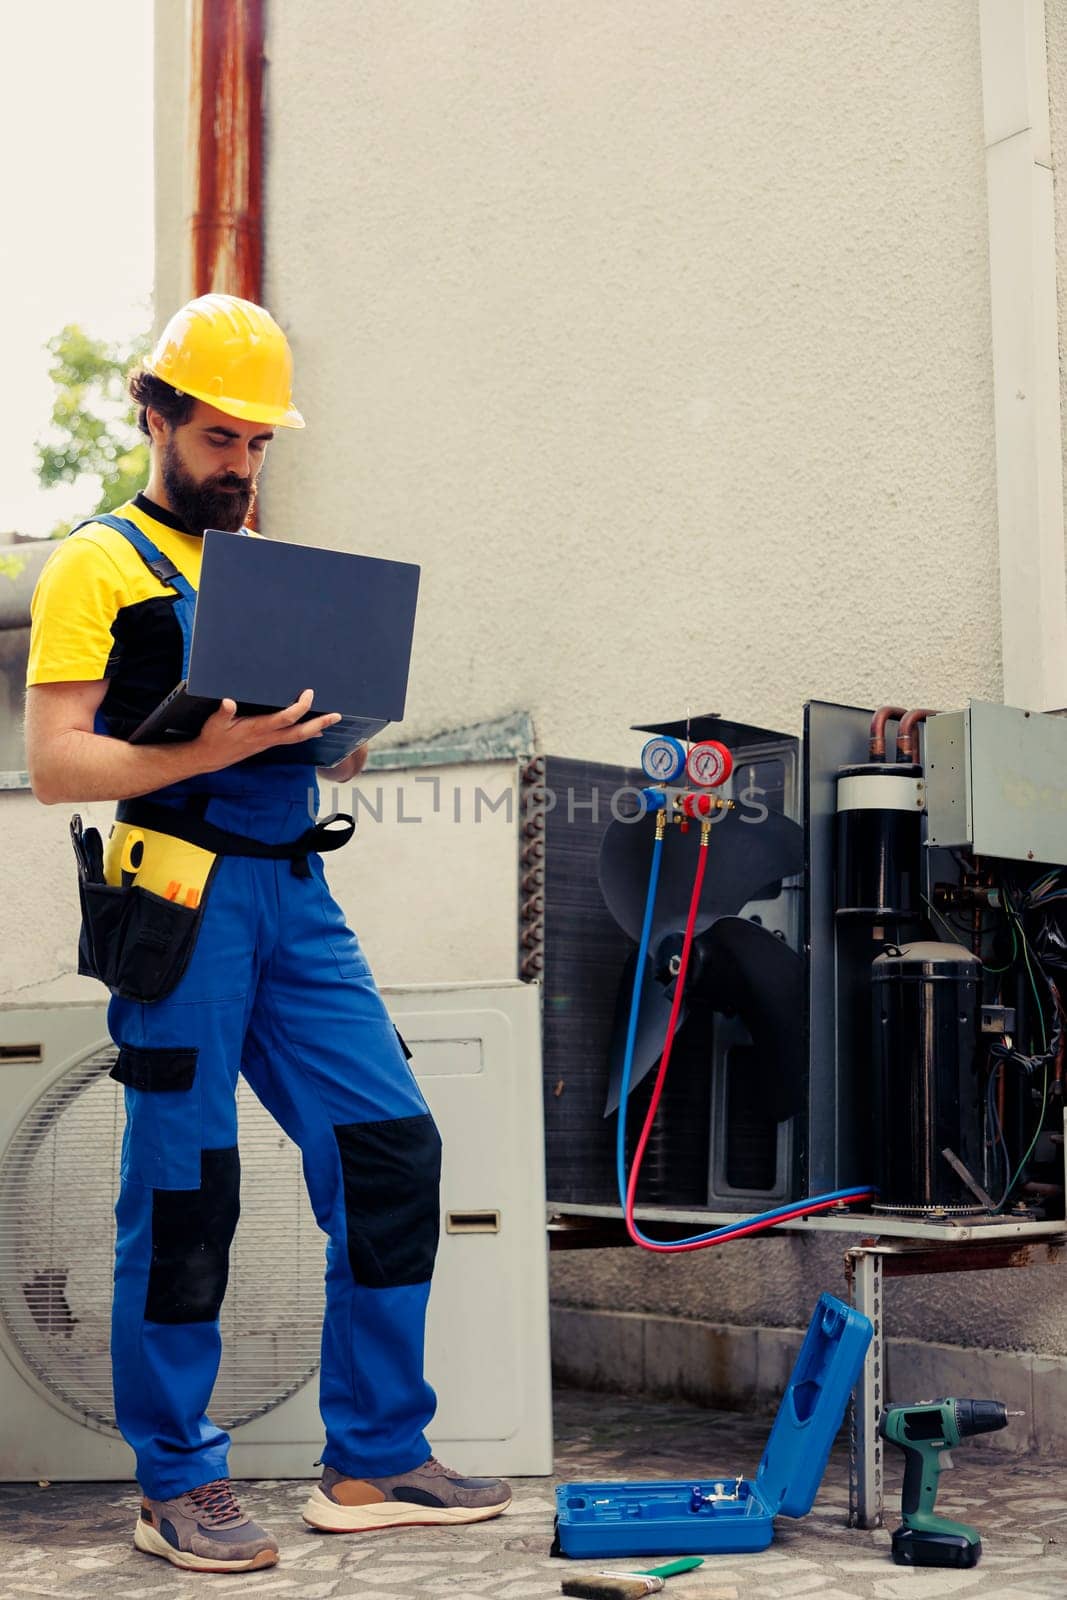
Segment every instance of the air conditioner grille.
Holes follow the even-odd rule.
[[[17,1127],[0,1161],[0,1320],[24,1363],[60,1402],[84,1421],[115,1429],[109,1357],[110,1311],[115,1231],[113,1208],[118,1186],[124,1116],[122,1088],[107,1076],[117,1052],[107,1045],[76,1063],[40,1097]],[[230,1429],[272,1410],[310,1378],[318,1368],[323,1300],[324,1247],[304,1189],[299,1152],[241,1079],[237,1096],[242,1173],[240,1223],[231,1253],[229,1285],[222,1312],[223,1357],[211,1405],[212,1420]]]

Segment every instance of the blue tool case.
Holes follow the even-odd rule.
[[[773,1518],[780,1513],[799,1519],[811,1510],[851,1393],[859,1377],[874,1328],[868,1319],[832,1296],[823,1293],[818,1302],[754,1479],[730,1475],[674,1482],[570,1483],[557,1487],[556,1535],[559,1554],[587,1559],[668,1554],[749,1552],[766,1549],[773,1540]]]

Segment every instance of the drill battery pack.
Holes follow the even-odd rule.
[[[859,1377],[874,1330],[868,1318],[825,1293],[818,1302],[754,1478],[730,1474],[712,1478],[695,1476],[683,1482],[569,1483],[557,1487],[555,1554],[586,1559],[668,1554],[756,1552],[772,1544],[774,1515],[804,1516],[811,1510],[851,1393]]]
[[[955,1568],[972,1568],[978,1564],[982,1551],[981,1541],[971,1541],[958,1534],[931,1532],[920,1532],[901,1525],[892,1535],[892,1557],[894,1562],[900,1565]]]

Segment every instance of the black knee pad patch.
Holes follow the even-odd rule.
[[[201,1181],[199,1190],[154,1190],[152,1214],[152,1259],[149,1273],[145,1319],[154,1323],[181,1324],[213,1321],[218,1317],[228,1281],[228,1254],[240,1213],[239,1192],[240,1170],[238,1149],[234,1148],[201,1151]]]
[[[441,1140],[431,1117],[425,1114],[411,1117],[334,1127],[342,1168],[349,1259],[355,1283],[371,1288],[388,1288],[424,1283],[430,1279],[438,1243]]]

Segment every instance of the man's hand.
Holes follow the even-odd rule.
[[[318,769],[321,776],[334,783],[345,783],[351,781],[361,773],[365,766],[369,755],[369,745],[365,743],[333,766]]]
[[[276,745],[298,744],[314,738],[341,718],[337,712],[300,722],[314,700],[311,689],[304,692],[294,704],[276,713],[237,718],[235,701],[226,699],[195,739],[157,745],[135,745],[95,733],[95,716],[107,693],[107,680],[48,683],[29,687],[26,698],[26,736],[27,762],[35,796],[47,805],[67,801],[120,800],[144,795],[186,779],[220,770]]]
[[[289,706],[277,712],[256,715],[238,716],[236,703],[231,699],[223,699],[219,708],[205,723],[198,737],[193,743],[203,759],[203,771],[208,773],[222,769],[276,746],[300,744],[318,736],[341,719],[341,713],[328,713],[301,722],[313,703],[313,690],[307,689]]]

